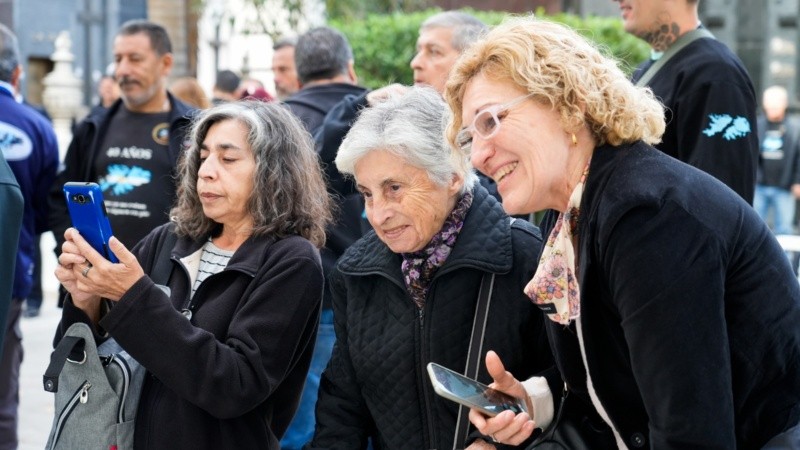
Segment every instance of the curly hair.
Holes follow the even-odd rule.
[[[320,248],[325,242],[325,227],[332,221],[331,201],[311,137],[298,120],[282,105],[257,101],[240,101],[221,104],[201,112],[194,120],[186,142],[187,146],[178,164],[178,183],[177,201],[170,213],[178,234],[200,240],[209,234],[220,232],[220,225],[204,215],[197,190],[198,172],[200,165],[200,148],[212,124],[228,120],[236,120],[248,129],[247,141],[254,154],[256,165],[253,192],[249,200],[248,209],[254,220],[253,235],[274,235],[278,237],[300,235]]]
[[[586,125],[599,145],[607,143],[615,145],[641,140],[651,144],[658,143],[665,128],[663,107],[654,97],[650,89],[633,86],[615,61],[605,56],[590,42],[568,27],[531,16],[509,18],[468,49],[458,61],[452,70],[445,89],[445,97],[453,113],[446,132],[448,141],[457,149],[456,137],[462,126],[463,96],[468,82],[480,74],[491,80],[512,82],[533,95],[534,100],[557,110],[564,130],[575,132]]]

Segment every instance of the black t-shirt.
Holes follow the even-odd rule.
[[[774,186],[783,187],[781,179],[783,175],[785,162],[784,141],[786,130],[783,123],[768,122],[761,144],[761,166],[763,177],[761,184],[769,186]]]
[[[168,221],[168,212],[174,200],[176,189],[172,179],[173,167],[168,153],[169,135],[168,112],[150,114],[130,112],[122,106],[112,119],[94,162],[94,169],[103,192],[106,206],[114,235],[129,249],[153,229]]]

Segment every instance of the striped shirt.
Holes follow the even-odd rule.
[[[210,239],[204,244],[201,256],[197,278],[193,286],[191,294],[193,296],[203,281],[211,275],[218,273],[225,269],[230,259],[234,253],[234,251],[223,250],[214,245]]]

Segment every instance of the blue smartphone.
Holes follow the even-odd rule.
[[[112,262],[117,263],[118,259],[109,249],[108,242],[112,235],[111,227],[106,211],[101,189],[97,183],[89,182],[66,182],[63,189],[73,227],[77,229],[85,240],[90,243],[96,251]]]

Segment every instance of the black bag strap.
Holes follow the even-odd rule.
[[[58,380],[63,367],[68,359],[80,363],[85,362],[86,354],[83,349],[84,341],[83,337],[73,336],[63,336],[59,343],[51,355],[50,362],[43,377],[44,390],[50,392],[54,393],[58,391]]]
[[[494,282],[495,278],[495,273],[490,275],[486,274],[482,276],[469,347],[467,355],[467,362],[464,375],[469,378],[476,379],[479,371],[483,345]],[[454,449],[462,448],[469,432],[468,408],[460,404],[456,425],[453,446]]]
[[[161,285],[166,286],[171,275],[172,270],[174,267],[171,263],[171,253],[174,246],[177,241],[177,236],[174,231],[174,226],[170,224],[165,236],[156,256],[153,268],[149,274],[154,283]]]

